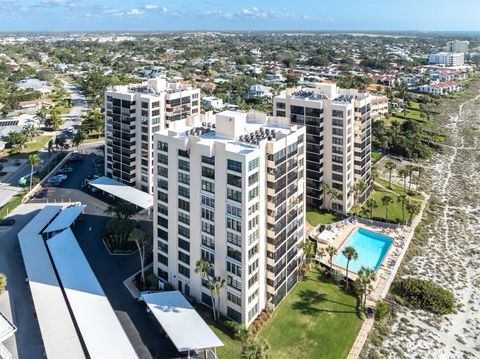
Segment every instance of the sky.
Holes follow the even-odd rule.
[[[336,30],[379,31],[480,31],[480,0],[430,0],[247,0],[177,0],[161,1],[147,0],[143,1],[133,0],[0,0],[0,31],[6,32],[21,31],[138,31],[209,30],[317,30],[332,31]]]

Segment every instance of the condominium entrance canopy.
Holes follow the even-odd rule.
[[[159,323],[165,331],[179,352],[187,352],[199,350],[204,350],[212,348],[220,347],[224,345],[216,335],[179,291],[170,291],[168,292],[163,292],[144,294],[141,296]]]
[[[115,197],[122,199],[144,209],[147,209],[153,206],[153,196],[137,189],[124,184],[108,177],[103,176],[90,181],[89,180],[89,185],[112,195]]]
[[[48,226],[43,232],[46,233],[57,231],[64,229],[69,228],[83,211],[86,207],[86,205],[79,205],[77,206],[68,207],[61,211],[58,215]]]

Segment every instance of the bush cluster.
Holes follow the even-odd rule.
[[[455,312],[455,299],[452,292],[426,280],[412,278],[408,278],[395,282],[392,288],[393,293],[402,299],[403,304],[414,309],[421,309],[443,315]]]

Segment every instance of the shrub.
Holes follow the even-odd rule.
[[[392,288],[392,292],[404,300],[405,305],[414,309],[423,309],[434,313],[443,315],[455,312],[455,299],[452,292],[426,280],[411,278],[407,278],[394,283]]]
[[[344,276],[340,271],[336,270],[332,270],[331,277],[334,282],[339,283],[344,279]]]
[[[377,302],[375,310],[375,320],[377,320],[379,321],[386,317],[390,312],[390,306],[387,302],[383,301],[378,301],[380,302]]]

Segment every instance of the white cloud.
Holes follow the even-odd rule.
[[[136,8],[129,10],[126,14],[130,16],[140,16],[144,14],[144,11]]]
[[[144,4],[144,9],[156,12],[166,13],[168,10],[166,7],[158,5],[159,4],[146,4],[145,6]]]

